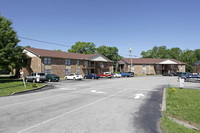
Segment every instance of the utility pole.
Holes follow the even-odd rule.
[[[130,43],[130,48],[129,49],[131,61],[130,72],[132,72],[132,50],[131,45]]]

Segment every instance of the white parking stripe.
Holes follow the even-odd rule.
[[[92,102],[83,106],[82,106],[78,108],[65,113],[60,115],[47,120],[39,123],[23,130],[22,130],[17,133],[22,133],[27,131],[31,129],[39,126],[51,121],[59,118],[72,113],[78,111],[91,105],[93,105],[97,103],[108,99],[121,93],[127,90],[125,89],[123,90],[122,90],[109,96],[105,97],[94,102]]]

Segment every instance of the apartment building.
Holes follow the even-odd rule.
[[[158,75],[168,73],[181,72],[185,72],[185,63],[179,61],[174,59],[165,59],[147,58],[123,58],[119,61],[118,62],[116,67],[117,69],[117,71],[124,72],[133,72],[138,75]],[[132,68],[131,66],[132,63]]]
[[[200,60],[196,62],[193,64],[193,72],[196,73],[200,73]]]
[[[85,75],[91,73],[96,73],[98,74],[102,72],[108,71],[113,72],[113,62],[101,54],[97,53],[98,54],[84,54],[74,53],[62,52],[58,51],[41,49],[33,48],[29,48],[25,47],[23,52],[27,54],[28,59],[28,63],[27,67],[23,68],[23,71],[25,76],[31,73],[32,72],[39,72],[50,73],[55,74],[61,77],[63,77],[70,74],[71,73],[78,73],[84,76]]]

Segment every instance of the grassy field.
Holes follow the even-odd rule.
[[[10,95],[16,92],[26,91],[27,90],[31,90],[39,87],[44,86],[44,84],[38,83],[34,84],[37,85],[33,87],[32,83],[26,83],[26,87],[24,87],[24,85],[22,81],[23,80],[18,79],[14,79],[7,77],[0,77],[0,96],[3,96]]]
[[[191,130],[177,124],[168,119],[167,116],[170,116],[183,121],[192,125],[198,128],[200,128],[200,90],[188,89],[176,89],[176,95],[170,97],[168,94],[168,88],[166,91],[166,103],[167,109],[163,116],[161,120],[161,126],[163,130],[167,133],[191,133],[195,133],[198,131]]]

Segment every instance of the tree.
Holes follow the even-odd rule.
[[[193,72],[193,69],[192,64],[197,61],[196,55],[194,51],[187,49],[183,51],[181,55],[180,61],[187,63],[186,64],[186,71],[189,72]]]
[[[182,50],[180,48],[176,47],[175,48],[171,48],[169,51],[169,58],[174,59],[180,60],[181,58]]]
[[[143,51],[141,52],[142,58],[169,58],[169,53],[168,55],[169,51],[166,47],[167,46],[159,46],[161,47],[154,46],[152,49],[147,51],[148,52]]]
[[[116,62],[120,60],[121,57],[118,53],[118,48],[116,47],[109,47],[104,45],[102,46],[101,46],[97,48],[97,52],[100,53],[109,59],[113,61],[114,61],[114,67],[116,63]]]
[[[76,42],[75,45],[72,46],[71,49],[68,50],[68,52],[75,53],[88,54],[92,54],[96,53],[96,47],[94,43],[88,42]]]
[[[196,55],[197,60],[200,60],[200,49],[195,49],[195,51],[194,51]]]
[[[0,15],[0,70],[6,70],[10,69],[11,70],[16,69],[16,75],[19,74],[19,70],[21,67],[26,65],[26,55],[21,51],[23,51],[23,47],[19,46],[17,46],[17,44],[19,41],[17,37],[17,33],[15,32],[11,26],[12,24],[12,22],[4,17]]]

